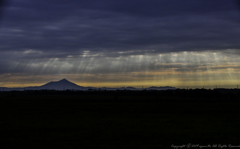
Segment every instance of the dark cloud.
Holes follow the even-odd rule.
[[[240,1],[239,0],[235,0],[236,4],[240,10]]]
[[[240,34],[240,24],[239,19],[240,15],[238,8],[239,1],[229,0],[213,0],[209,1],[199,0],[125,0],[118,1],[108,0],[73,0],[69,1],[65,0],[43,0],[39,1],[27,0],[12,0],[4,8],[4,15],[2,16],[0,30],[0,60],[0,66],[5,67],[12,66],[12,68],[6,68],[2,69],[1,74],[6,71],[13,72],[21,72],[25,71],[24,67],[29,66],[29,62],[34,63],[40,63],[42,69],[44,61],[53,62],[50,58],[66,58],[70,55],[74,56],[78,55],[83,56],[85,51],[89,51],[90,55],[95,55],[102,60],[106,57],[126,57],[130,55],[158,54],[163,53],[187,51],[203,51],[214,50],[218,51],[230,49],[240,50],[240,44],[239,40]],[[137,71],[143,68],[152,70],[160,68],[154,65],[142,64]],[[96,62],[103,64],[98,69],[99,73],[106,70],[102,68],[107,67],[108,61],[101,60]],[[57,72],[51,68],[49,68],[49,71]],[[74,63],[75,68],[78,63]],[[118,67],[128,67],[124,65]],[[73,67],[71,73],[75,71]],[[36,68],[31,65],[32,69]],[[129,70],[133,70],[132,66]],[[36,73],[40,73],[38,69]]]
[[[7,6],[7,0],[0,0],[0,22],[2,17],[2,16],[4,12],[3,12],[5,7]]]

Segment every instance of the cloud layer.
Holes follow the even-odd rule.
[[[85,1],[79,0],[74,0],[70,2],[65,0],[51,1],[44,0],[40,1],[22,0],[12,0],[4,10],[4,14],[1,23],[0,35],[1,39],[1,51],[24,51],[28,49],[33,49],[48,53],[55,53],[59,52],[67,54],[78,54],[83,51],[88,50],[97,52],[112,51],[147,50],[153,50],[157,53],[165,52],[188,51],[215,50],[240,49],[240,44],[238,41],[240,32],[239,25],[240,10],[239,12],[235,1],[215,0],[208,1],[196,0],[185,0],[181,1],[175,0],[162,0],[158,1],[152,0],[144,1],[124,0],[120,1],[100,0],[102,1],[94,0]]]
[[[203,71],[207,72],[211,65],[211,69],[227,68],[229,67],[237,71],[239,69],[234,65],[239,64],[239,60],[233,55],[239,55],[240,44],[239,40],[240,34],[240,12],[239,1],[235,0],[213,0],[209,1],[197,0],[143,0],[139,1],[135,0],[123,0],[119,1],[107,0],[74,0],[70,1],[64,0],[53,0],[49,1],[45,0],[38,1],[26,0],[11,0],[5,5],[1,7],[0,34],[0,74],[5,76],[18,74],[35,75],[78,74],[86,74],[91,75],[102,74],[106,75],[111,74],[127,74],[135,73],[138,78],[145,76],[146,80],[149,75],[142,75],[147,72],[162,72],[166,73],[170,70],[174,69],[174,74],[179,73],[189,74],[190,72]],[[216,58],[211,58],[216,53],[226,59],[220,60],[216,64]],[[177,54],[176,61],[172,62],[174,58],[173,54]],[[234,72],[235,79],[239,76]],[[116,81],[120,79],[114,79],[111,81]],[[158,75],[154,74],[153,78]],[[158,57],[162,54],[162,58]],[[191,60],[188,56],[192,56]],[[184,56],[184,51],[187,52]]]

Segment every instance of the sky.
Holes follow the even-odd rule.
[[[120,0],[16,0],[0,1],[0,87],[14,87],[37,86],[42,85],[50,81],[54,81],[65,78],[81,86],[110,87],[131,86],[135,87],[164,86],[202,88],[224,87],[229,88],[236,88],[240,81],[240,0]]]

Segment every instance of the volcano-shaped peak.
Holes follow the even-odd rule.
[[[57,81],[60,82],[71,82],[69,81],[68,80],[64,78],[64,79]]]
[[[64,79],[54,82],[50,82],[44,85],[39,87],[39,89],[48,89],[61,90],[74,89],[78,90],[82,88],[82,87],[77,85],[77,84],[71,82],[64,78]]]

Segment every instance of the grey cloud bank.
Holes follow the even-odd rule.
[[[53,0],[49,1],[45,0],[38,1],[28,0],[12,0],[1,7],[0,26],[0,74],[33,75],[84,74],[102,74],[137,73],[139,78],[144,77],[143,72],[156,72],[156,71],[181,73],[204,72],[218,70],[235,69],[231,73],[237,78],[239,60],[238,58],[240,46],[239,38],[240,36],[240,10],[239,1],[235,0],[211,0],[207,1],[201,0],[144,0],[140,1],[134,0],[123,0],[119,1],[115,0],[90,0],[86,1],[80,0]]]
[[[239,27],[239,23],[240,12],[237,8],[236,2],[231,0],[227,1],[221,0],[202,1],[198,0],[185,0],[181,1],[173,0],[168,1],[164,0],[157,1],[153,0],[145,1],[113,1],[105,0],[99,1],[93,0],[87,1],[64,1],[66,0],[50,1],[12,0],[4,10],[0,31],[1,43],[1,51],[24,51],[28,49],[38,50],[49,54],[61,52],[67,55],[70,53],[77,54],[82,51],[87,50],[98,52],[111,51],[146,50],[153,50],[157,53],[165,52],[188,51],[215,50],[239,49],[240,45],[238,41],[240,31]]]

